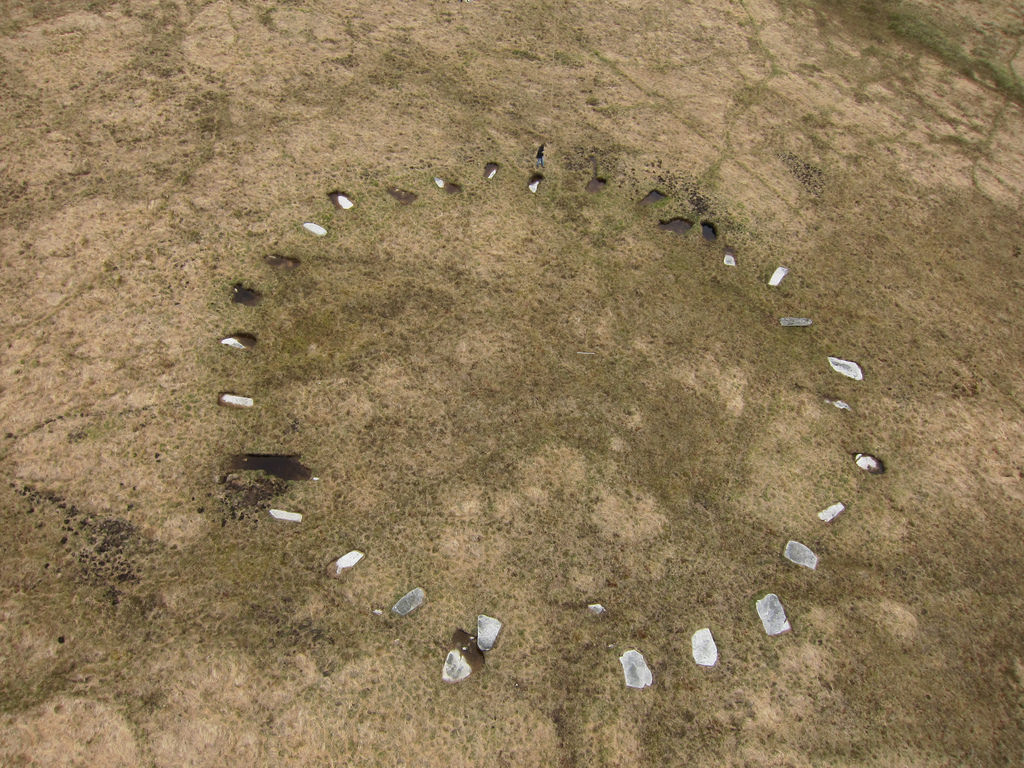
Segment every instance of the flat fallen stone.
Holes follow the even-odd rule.
[[[284,521],[293,522],[301,522],[302,518],[301,514],[278,509],[270,509],[269,513],[273,518]]]
[[[849,404],[842,400],[834,400],[826,398],[825,402],[828,403],[841,410],[852,410]]]
[[[221,339],[220,343],[235,349],[249,349],[256,345],[257,341],[256,337],[246,334],[237,334]]]
[[[712,634],[710,628],[702,628],[693,634],[691,641],[692,653],[695,662],[699,665],[707,667],[713,667],[717,663],[718,657],[718,650]]]
[[[446,186],[444,180],[438,177],[434,177],[434,183],[435,183],[437,187],[442,189]]]
[[[341,575],[344,571],[353,567],[366,556],[360,551],[354,550],[347,553],[331,563],[329,567],[329,571],[331,575],[337,577]]]
[[[881,474],[885,472],[885,468],[883,463],[880,459],[868,454],[858,453],[854,456],[857,466],[866,471],[873,474]]]
[[[218,400],[219,404],[231,407],[251,408],[254,404],[253,398],[226,393],[220,395]]]
[[[785,558],[794,563],[815,571],[817,565],[818,559],[814,552],[803,544],[796,541],[790,540],[785,547],[784,554]]]
[[[829,355],[828,361],[833,370],[847,377],[858,381],[863,379],[863,373],[860,367],[857,363],[830,356]]]
[[[442,674],[442,679],[444,682],[451,683],[461,682],[470,676],[472,669],[469,663],[459,649],[453,649],[449,651],[444,663]]]
[[[723,259],[723,263],[727,266],[734,267],[737,265],[736,262],[735,254],[731,249],[726,249]]]
[[[765,632],[770,636],[778,635],[789,631],[791,627],[786,617],[784,609],[777,595],[770,593],[756,603],[756,609],[764,627]]]
[[[391,609],[391,611],[401,616],[408,615],[422,604],[425,598],[425,591],[421,588],[415,588],[402,597]]]
[[[589,612],[594,615],[600,615],[606,612],[604,606],[599,603],[594,603],[587,606]]]
[[[302,225],[308,232],[319,237],[323,237],[327,234],[327,230],[320,225],[312,222],[307,222]]]
[[[808,327],[812,325],[812,320],[808,318],[788,317],[782,317],[779,322],[782,327]]]
[[[503,625],[501,621],[495,618],[484,615],[478,615],[477,626],[477,645],[481,651],[490,651],[493,647],[500,631]]]
[[[845,510],[845,506],[842,502],[838,502],[831,505],[818,513],[819,519],[825,522],[829,522],[832,520]]]
[[[641,653],[635,650],[628,650],[619,658],[625,678],[625,683],[628,687],[642,689],[653,684],[653,675]]]
[[[772,287],[776,287],[780,285],[784,277],[788,274],[789,270],[787,267],[780,266],[773,272],[767,284]]]

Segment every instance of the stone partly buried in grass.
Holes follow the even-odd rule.
[[[299,266],[300,260],[296,258],[282,256],[275,254],[265,256],[265,262],[272,267],[288,270],[294,269]]]
[[[270,509],[269,514],[275,519],[288,522],[301,522],[302,518],[302,514],[278,509]]]
[[[339,210],[347,210],[352,208],[354,204],[348,196],[338,191],[332,191],[327,194],[327,196],[334,206]]]
[[[311,222],[307,222],[302,225],[305,230],[318,237],[325,237],[328,231],[322,226],[316,223]]]
[[[779,322],[782,327],[810,327],[812,324],[812,320],[808,318],[790,317],[782,317]]]
[[[765,632],[770,636],[782,634],[791,630],[791,626],[787,619],[784,609],[777,595],[773,593],[769,593],[756,602],[756,610],[762,622]]]
[[[803,544],[794,540],[790,540],[787,544],[784,551],[784,557],[791,562],[815,571],[818,561],[818,559],[814,552]]]
[[[218,399],[218,403],[223,406],[239,408],[249,408],[253,407],[254,403],[253,399],[248,397],[227,393],[221,393]]]
[[[403,190],[396,187],[392,187],[387,190],[389,195],[391,196],[402,205],[410,205],[418,199],[418,195],[410,191]]]
[[[666,198],[666,195],[658,190],[652,190],[638,203],[645,206],[657,203]]]
[[[309,480],[312,476],[311,470],[300,462],[298,455],[258,454],[239,454],[231,457],[228,467],[229,471],[252,471],[261,470],[268,474],[281,479],[291,481],[302,481]]]
[[[232,303],[236,303],[248,306],[256,305],[262,298],[261,294],[257,291],[253,289],[245,287],[240,283],[232,285],[232,295],[231,299]]]
[[[220,343],[226,346],[237,349],[249,349],[255,346],[258,341],[254,335],[239,333],[221,339]]]
[[[392,612],[400,616],[406,616],[418,608],[424,602],[425,596],[425,591],[421,588],[415,588],[398,600],[392,608]]]
[[[500,166],[496,163],[491,162],[486,164],[484,168],[484,177],[487,179],[493,179],[498,171]]]
[[[661,230],[675,233],[681,235],[686,234],[693,226],[693,222],[683,218],[673,218],[666,221],[659,222],[658,227]]]
[[[625,652],[619,659],[627,687],[641,689],[653,685],[653,676],[642,654],[634,649]]]
[[[449,683],[461,682],[469,677],[471,673],[478,672],[483,668],[485,661],[484,655],[478,645],[477,640],[461,629],[457,629],[452,636],[450,647],[442,669],[442,681]]]

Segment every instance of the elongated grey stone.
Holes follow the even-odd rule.
[[[692,653],[695,662],[699,665],[709,667],[715,666],[718,659],[718,650],[710,629],[708,628],[703,628],[695,632],[691,639]]]
[[[477,626],[477,646],[482,651],[488,651],[492,649],[499,633],[503,625],[501,621],[495,618],[484,615],[478,615]]]
[[[845,505],[841,502],[837,502],[818,513],[819,519],[825,522],[829,522],[832,520],[845,510]]]
[[[787,544],[784,551],[785,558],[796,564],[815,570],[819,558],[810,549],[803,544],[799,542],[791,540]]]
[[[780,325],[784,327],[808,327],[812,325],[812,320],[808,318],[790,317],[782,317],[780,320]]]
[[[756,603],[756,610],[762,622],[765,631],[770,637],[790,631],[791,627],[788,621],[783,607],[777,595],[770,593]]]
[[[635,650],[628,650],[619,659],[622,666],[627,687],[642,689],[653,684],[653,676],[642,654]]]
[[[854,380],[859,381],[863,379],[863,373],[860,367],[857,363],[830,356],[827,359],[831,367],[837,372]]]
[[[423,602],[426,594],[422,588],[415,588],[409,592],[404,596],[392,607],[392,611],[397,614],[403,616],[407,615],[420,606]]]
[[[450,650],[445,660],[442,672],[442,681],[450,683],[459,682],[467,678],[471,673],[471,668],[469,663],[458,649]]]
[[[825,402],[826,402],[841,410],[852,410],[849,404],[842,400],[832,400],[826,398]]]

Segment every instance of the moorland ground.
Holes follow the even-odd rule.
[[[0,299],[2,303],[0,487],[0,761],[6,765],[1015,766],[1023,757],[1022,487],[1024,104],[1021,3],[977,0],[843,3],[825,0],[401,3],[121,0],[6,1],[0,21]],[[484,612],[506,622],[484,669],[456,686],[440,682],[447,639]],[[237,452],[297,453],[319,479],[292,483],[225,469]],[[770,639],[758,623],[753,601],[770,590],[781,596],[794,630]],[[626,689],[617,658],[628,647],[642,650],[655,675],[651,689]],[[690,634],[707,625],[719,643],[719,665],[702,670],[690,658]],[[672,216],[715,222],[717,242],[657,229]],[[781,558],[787,539],[803,541],[821,558],[814,573]],[[390,604],[415,585],[426,589],[426,604],[405,619],[388,615]],[[368,556],[341,580],[325,577],[327,562],[356,547]],[[546,177],[535,195],[525,189],[537,144],[548,142]],[[829,370],[828,354],[860,362],[866,378],[856,383]],[[872,477],[852,464],[856,450],[882,456],[889,471]],[[253,350],[229,350],[217,340],[240,330],[259,337]],[[223,391],[254,397],[251,411],[217,407]],[[254,307],[230,303],[237,282],[264,294]],[[299,525],[269,519],[270,506],[303,513]],[[827,525],[815,513],[837,500],[848,510]],[[812,317],[812,328],[779,328],[781,315]],[[338,188],[356,202],[337,212],[325,194]],[[420,195],[405,207],[386,194],[392,186]],[[300,259],[295,270],[268,265],[270,253]],[[765,280],[779,264],[792,271],[775,290]],[[432,185],[436,175],[463,185],[455,196]],[[653,188],[668,196],[653,207],[636,203]],[[607,187],[587,194],[594,162]],[[328,228],[320,240],[300,228],[308,220]],[[722,265],[723,246],[735,248],[737,267]]]

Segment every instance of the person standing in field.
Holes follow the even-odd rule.
[[[544,167],[544,158],[545,144],[541,144],[537,151],[536,156],[536,167]]]

